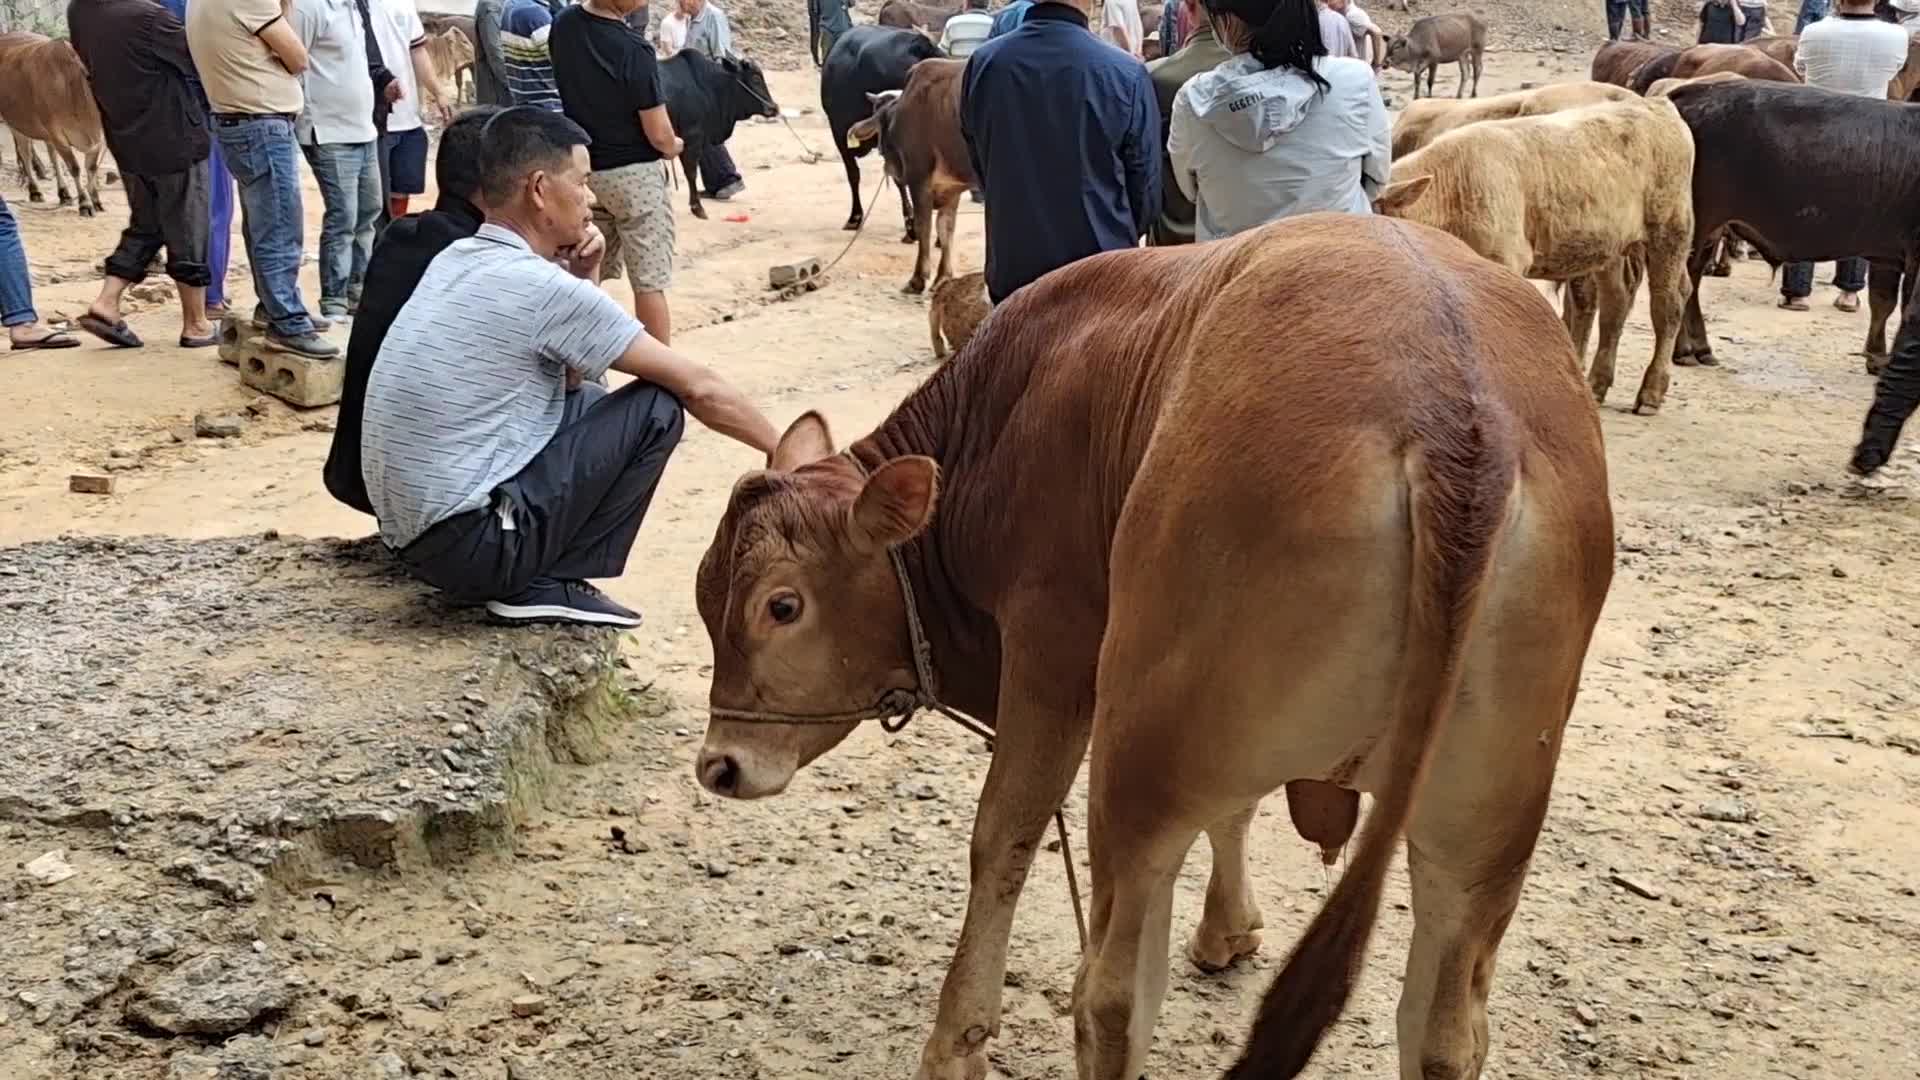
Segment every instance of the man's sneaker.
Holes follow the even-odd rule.
[[[554,621],[629,628],[640,626],[642,619],[640,614],[619,604],[586,581],[557,581],[541,578],[516,595],[486,603],[487,610],[498,618],[513,622],[543,622]]]
[[[711,193],[708,197],[720,201],[727,201],[742,193],[744,189],[744,181],[736,180]]]
[[[265,336],[269,347],[276,350],[312,359],[324,360],[337,358],[341,352],[339,347],[316,333],[294,336],[286,336],[269,330]]]
[[[251,319],[254,329],[258,331],[268,331],[271,327],[271,321],[263,306],[257,304],[253,311]],[[324,333],[331,329],[333,322],[324,316],[309,313],[309,318],[315,333]]]

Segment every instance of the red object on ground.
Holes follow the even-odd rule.
[[[724,220],[730,223],[747,223],[751,220],[748,214],[733,214],[725,217]]]

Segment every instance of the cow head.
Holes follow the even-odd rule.
[[[1418,215],[1411,212],[1428,192],[1434,180],[1434,174],[1423,174],[1403,181],[1393,182],[1382,187],[1372,201],[1372,209],[1376,214],[1399,218],[1418,219]]]
[[[896,155],[890,152],[891,139],[889,138],[898,102],[903,93],[900,89],[867,94],[872,111],[869,116],[857,122],[849,128],[849,141],[857,145],[864,145],[870,142],[877,142],[887,172],[897,183],[902,182],[901,167]]]
[[[721,67],[733,80],[734,114],[741,117],[758,115],[769,119],[777,118],[780,114],[760,65],[749,59],[726,57],[721,60]]]
[[[788,429],[764,469],[739,479],[696,579],[697,604],[714,649],[710,704],[715,709],[800,718],[859,712],[917,684],[904,598],[888,551],[922,532],[934,512],[938,467],[926,456],[897,457],[865,476],[849,458],[835,456],[827,425],[816,413],[805,414]],[[767,723],[717,715],[711,718],[695,770],[701,784],[713,793],[738,798],[761,798],[782,792],[800,768],[835,747],[858,723]]]
[[[1394,68],[1405,71],[1413,70],[1413,51],[1409,39],[1403,35],[1396,35],[1388,40],[1385,51],[1385,63]]]

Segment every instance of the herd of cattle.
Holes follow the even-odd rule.
[[[1792,65],[1797,38],[1776,36],[1748,43],[1677,48],[1649,43],[1609,43],[1594,56],[1589,82],[1548,86],[1481,100],[1418,99],[1402,111],[1394,130],[1392,183],[1378,194],[1376,211],[1423,222],[1459,236],[1485,258],[1562,288],[1566,325],[1581,357],[1597,318],[1600,336],[1588,377],[1595,398],[1604,400],[1613,380],[1615,352],[1633,297],[1646,283],[1656,344],[1635,404],[1642,415],[1659,410],[1670,380],[1669,367],[1717,364],[1701,314],[1698,284],[1734,241],[1745,241],[1772,264],[1863,256],[1871,262],[1868,371],[1877,375],[1887,356],[1886,320],[1912,288],[1911,268],[1920,231],[1920,107],[1904,103],[1920,95],[1920,43],[1882,102],[1803,86]],[[944,59],[919,33],[881,27],[856,28],[837,43],[822,72],[822,104],[843,158],[853,203],[847,229],[863,222],[858,158],[878,145],[887,171],[901,188],[907,240],[920,246],[906,292],[923,291],[935,237],[942,248],[934,284],[950,277],[953,220],[961,194],[979,186],[959,131],[958,92],[963,63]]]

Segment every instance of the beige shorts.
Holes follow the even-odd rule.
[[[586,183],[597,201],[592,216],[604,235],[607,248],[602,271],[602,278],[626,276],[636,293],[667,291],[672,281],[676,229],[666,162],[649,162],[591,173]]]

